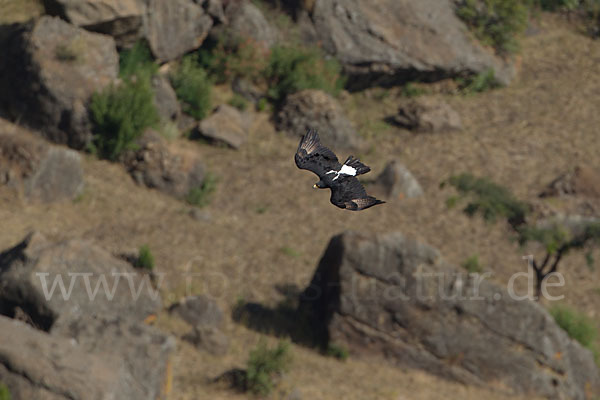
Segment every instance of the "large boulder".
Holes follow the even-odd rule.
[[[29,235],[20,243],[12,248],[0,253],[0,314],[14,316],[18,307],[23,311],[34,326],[47,331],[58,329],[80,319],[84,316],[118,315],[131,321],[140,321],[161,309],[161,302],[158,290],[152,287],[149,277],[137,273],[131,265],[89,242],[84,240],[74,239],[58,242],[49,241],[41,233],[35,232]]]
[[[127,323],[116,317],[108,319],[85,316],[82,320],[73,320],[64,335],[47,334],[21,322],[0,316],[0,382],[6,385],[14,399],[66,400],[71,399],[125,399],[138,400],[162,398],[164,385],[167,375],[168,356],[174,347],[174,340],[140,323]]]
[[[145,7],[145,0],[45,0],[46,11],[50,14],[59,16],[72,24],[89,30],[107,34],[114,37],[118,45],[122,47],[130,45],[143,36],[143,18]]]
[[[116,358],[103,357],[89,354],[69,339],[51,335],[34,329],[18,321],[0,316],[0,381],[7,386],[13,399],[67,400],[72,399],[147,399],[136,392],[137,388],[129,383],[130,377],[126,370],[126,366]]]
[[[504,288],[485,280],[485,276],[475,274],[465,275],[444,261],[436,250],[398,233],[374,236],[349,232],[334,237],[323,255],[311,283],[302,296],[300,311],[309,316],[318,337],[327,338],[330,343],[349,348],[355,354],[381,354],[394,364],[418,368],[468,384],[485,385],[515,394],[528,394],[552,398],[585,399],[587,393],[600,393],[600,376],[592,354],[567,336],[543,307],[529,300],[519,301]]]
[[[469,36],[467,27],[456,17],[452,0],[316,0],[310,8],[316,37],[312,39],[321,42],[325,50],[341,61],[350,77],[347,84],[352,90],[377,85],[390,85],[416,78],[428,80],[465,74],[477,74],[492,68],[497,79],[506,85],[514,75],[514,66],[509,66],[486,50]]]
[[[202,7],[191,0],[147,0],[148,3],[144,18],[145,36],[155,57],[161,62],[173,60],[192,50],[198,48],[202,44],[213,24],[212,18]]]
[[[50,202],[74,198],[80,193],[84,186],[83,171],[80,155],[74,150],[52,145],[40,138],[6,121],[0,119],[0,185],[8,185],[14,187],[28,199],[33,201]]]
[[[102,34],[92,33],[73,26],[58,18],[44,16],[34,23],[28,24],[12,34],[3,52],[3,58],[11,62],[0,63],[0,110],[14,119],[39,130],[42,135],[54,142],[68,145],[78,149],[84,148],[92,139],[91,126],[86,106],[92,94],[101,90],[116,79],[118,74],[118,57],[114,40],[110,37]]]
[[[308,129],[317,129],[322,140],[327,146],[338,148],[354,148],[359,147],[361,143],[358,133],[344,112],[337,100],[330,95],[320,90],[309,89],[287,96],[286,100],[276,118],[276,126],[278,130],[286,131],[292,135],[300,137],[306,133]]]
[[[70,321],[69,325],[64,325],[52,331],[53,335],[60,335],[74,340],[80,348],[89,354],[120,359],[127,368],[128,383],[135,387],[136,394],[145,399],[155,399],[160,398],[168,371],[169,357],[175,346],[175,338],[159,332],[154,328],[140,322],[130,321],[118,315],[108,316],[98,316],[90,315],[79,319]]]
[[[148,130],[136,141],[137,149],[129,151],[123,156],[123,163],[136,183],[155,189],[178,198],[184,198],[191,189],[201,186],[204,180],[205,169],[198,156],[195,152],[170,145],[164,138],[154,131]]]

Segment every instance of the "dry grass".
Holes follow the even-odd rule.
[[[41,0],[0,0],[0,25],[5,24],[19,22],[24,22],[43,14],[44,8]]]
[[[258,115],[253,124],[248,145],[237,151],[178,140],[173,144],[194,148],[220,180],[211,204],[204,208],[212,215],[209,223],[189,217],[189,206],[160,193],[136,186],[120,166],[89,158],[85,162],[87,188],[79,201],[48,205],[26,204],[6,188],[0,188],[1,210],[0,249],[15,244],[34,228],[55,237],[83,237],[92,239],[109,250],[119,252],[148,244],[156,258],[156,271],[168,273],[162,294],[167,305],[189,292],[182,273],[189,271],[203,275],[192,282],[191,292],[210,294],[229,312],[239,298],[272,306],[283,299],[275,286],[290,284],[306,286],[331,235],[350,229],[372,232],[404,231],[438,248],[449,261],[459,266],[470,254],[479,254],[481,262],[494,273],[494,279],[503,284],[513,272],[526,270],[522,252],[509,238],[509,229],[502,224],[490,225],[463,215],[459,208],[448,210],[444,204],[452,189],[439,189],[438,184],[451,174],[467,171],[488,177],[512,189],[519,197],[532,201],[543,186],[563,170],[584,161],[591,166],[599,169],[600,137],[596,128],[600,125],[600,81],[594,78],[600,58],[600,45],[553,21],[541,20],[541,33],[525,40],[521,75],[511,87],[469,97],[447,97],[447,101],[461,114],[465,128],[463,132],[435,135],[414,135],[400,129],[376,124],[396,111],[398,99],[393,91],[384,99],[375,99],[368,93],[349,95],[343,102],[353,120],[368,136],[370,143],[362,152],[363,161],[377,174],[388,160],[397,156],[416,175],[426,191],[422,198],[406,200],[388,199],[388,204],[354,214],[331,206],[328,192],[311,189],[316,179],[310,173],[296,169],[292,157],[298,141],[275,132],[266,114]],[[392,367],[378,360],[349,358],[344,364],[308,349],[293,345],[295,362],[282,387],[298,389],[306,399],[437,399],[442,392],[447,399],[515,398],[447,382],[421,372]],[[226,357],[212,357],[181,342],[174,361],[175,378],[172,399],[240,399],[246,396],[206,383],[231,367],[243,367],[249,350],[258,342],[258,334],[230,321],[226,330],[233,343]],[[599,321],[593,310],[600,310],[600,297],[594,293],[600,285],[600,268],[590,273],[582,255],[571,255],[564,260],[566,301]],[[161,328],[179,334],[186,328],[163,314],[158,323]],[[300,255],[292,258],[280,250],[288,246]]]

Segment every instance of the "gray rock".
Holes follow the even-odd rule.
[[[250,81],[246,79],[239,77],[235,77],[232,83],[232,90],[237,94],[238,94],[255,105],[257,105],[259,101],[265,97],[265,91],[255,85]]]
[[[417,76],[426,79],[435,79],[462,74],[478,74],[490,68],[494,69],[496,78],[503,84],[509,83],[515,73],[514,66],[506,64],[469,37],[467,28],[455,14],[451,0],[315,0],[311,15],[318,39],[326,51],[341,61],[349,75],[348,86],[354,90],[377,85],[392,85],[406,81],[408,76]]]
[[[118,57],[114,40],[109,36],[89,32],[71,25],[58,18],[44,16],[35,22],[27,25],[11,36],[4,51],[3,57],[12,61],[0,64],[0,108],[8,115],[26,125],[39,129],[39,133],[52,141],[80,149],[84,148],[91,140],[91,125],[86,106],[92,94],[101,90],[117,78],[118,70]]]
[[[431,97],[421,97],[416,99],[412,99],[405,102],[399,107],[398,114],[393,117],[393,121],[397,124],[403,127],[420,132],[434,133],[448,131],[456,131],[462,129],[462,123],[459,114],[444,101]]]
[[[155,105],[159,115],[163,121],[177,120],[181,112],[181,108],[174,90],[170,84],[169,80],[164,75],[155,75],[152,79],[152,86],[154,93],[154,105]]]
[[[54,146],[22,129],[5,121],[0,120],[0,185],[6,184],[14,187],[23,192],[26,198],[30,200],[48,203],[76,197],[83,190],[84,181],[80,155],[75,151],[58,146]]]
[[[48,13],[59,16],[74,25],[93,31],[113,36],[120,47],[129,46],[142,37],[143,33],[143,18],[145,7],[144,0],[46,0],[45,5]]]
[[[127,321],[119,315],[109,316],[86,316],[80,319],[74,320],[58,329],[53,329],[52,333],[72,339],[77,343],[78,347],[88,354],[97,355],[103,357],[110,356],[122,360],[123,365],[127,366],[127,373],[130,379],[129,383],[138,393],[139,398],[148,399],[155,399],[160,398],[166,374],[170,353],[175,349],[175,338],[162,334],[155,329],[143,323]]]
[[[248,114],[244,115],[237,109],[226,104],[222,104],[216,108],[213,114],[201,121],[198,127],[199,134],[203,137],[218,143],[223,143],[232,148],[237,149],[243,145],[248,139]]]
[[[212,18],[208,15],[202,7],[196,4],[191,0],[147,0],[148,4],[144,20],[145,36],[155,57],[161,62],[173,60],[190,51],[199,48],[213,24]]]
[[[354,148],[359,147],[361,143],[357,131],[344,113],[342,108],[336,99],[321,90],[305,90],[288,96],[276,117],[276,126],[278,130],[286,131],[292,135],[300,137],[306,133],[309,128],[317,129],[323,143],[327,146],[337,148]]]
[[[478,274],[466,275],[444,261],[435,249],[397,233],[373,236],[350,232],[333,237],[319,264],[311,283],[302,296],[300,311],[309,315],[316,333],[321,337],[327,337],[331,343],[346,347],[354,354],[383,354],[391,363],[417,368],[468,384],[483,385],[516,394],[536,395],[549,398],[586,399],[586,393],[598,393],[600,389],[600,375],[592,354],[567,336],[545,309],[532,301],[512,299],[506,289],[488,281]]]
[[[30,318],[37,327],[46,331],[57,329],[78,320],[84,316],[99,315],[119,315],[132,321],[140,321],[161,308],[160,294],[151,285],[150,279],[137,273],[129,264],[87,241],[74,239],[58,242],[50,242],[42,234],[35,232],[26,237],[24,241],[12,248],[0,253],[0,314],[13,315],[15,306],[20,307]]]
[[[176,314],[192,326],[202,326],[217,327],[221,325],[223,321],[223,313],[215,301],[208,297],[199,295],[201,296],[192,296],[184,298],[178,303],[171,307],[170,311]]]
[[[229,346],[229,339],[222,332],[221,327],[223,324],[223,312],[218,306],[215,301],[205,296],[192,296],[183,299],[181,302],[171,307],[170,311],[178,315],[189,324],[193,327],[192,331],[186,334],[183,338],[194,344],[199,348],[216,355],[222,355],[226,353]]]
[[[74,399],[126,399],[137,400],[146,399],[137,386],[131,385],[132,380],[126,365],[117,357],[108,355],[90,354],[71,340],[36,330],[21,322],[0,316],[0,381],[7,386],[13,399],[65,400]]]
[[[394,160],[389,162],[379,176],[375,180],[374,184],[380,187],[387,197],[412,198],[418,197],[423,195],[423,190],[417,180],[407,168],[397,160]]]
[[[127,152],[123,157],[122,161],[135,182],[160,191],[178,198],[184,198],[191,189],[202,185],[204,178],[204,167],[196,153],[171,146],[157,133],[148,129],[136,142],[138,149]]]

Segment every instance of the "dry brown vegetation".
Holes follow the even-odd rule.
[[[298,140],[275,132],[265,112],[255,119],[247,146],[237,151],[177,139],[173,145],[193,147],[220,180],[211,204],[205,208],[211,221],[192,219],[188,205],[160,193],[135,185],[121,166],[87,156],[85,163],[86,189],[76,201],[49,205],[27,204],[9,188],[0,187],[0,222],[0,249],[15,245],[33,228],[54,237],[86,237],[115,253],[135,249],[147,243],[156,259],[156,271],[167,274],[162,290],[164,302],[170,304],[189,292],[182,274],[188,270],[202,275],[192,283],[191,292],[213,295],[226,312],[230,312],[240,298],[272,307],[284,299],[277,285],[306,286],[330,237],[347,229],[374,232],[402,231],[438,248],[447,260],[458,265],[474,253],[500,284],[516,271],[526,271],[522,252],[510,238],[510,230],[501,223],[490,225],[477,218],[469,219],[458,208],[446,209],[445,200],[453,191],[439,188],[439,183],[452,174],[468,171],[491,179],[510,188],[520,198],[533,201],[546,183],[579,162],[599,169],[600,139],[600,78],[600,43],[579,34],[557,17],[542,16],[539,33],[524,40],[519,78],[510,87],[472,96],[442,95],[461,115],[465,129],[461,132],[436,135],[417,135],[385,124],[381,119],[396,112],[399,90],[375,89],[343,96],[342,104],[370,144],[360,155],[376,175],[390,158],[399,157],[423,185],[426,195],[417,199],[389,199],[387,204],[357,214],[338,209],[329,204],[329,192],[312,190],[315,177],[294,167],[293,156]],[[421,372],[390,366],[381,360],[350,358],[344,363],[304,347],[293,344],[294,364],[274,398],[281,398],[296,387],[305,399],[439,399],[441,394],[448,399],[506,399],[514,397],[448,382]],[[226,330],[232,345],[226,357],[209,356],[181,340],[173,360],[173,399],[238,399],[246,396],[207,382],[232,367],[243,367],[250,349],[256,345],[260,334],[229,321]],[[600,327],[600,267],[590,272],[582,254],[571,254],[562,263],[567,285],[560,292],[571,305],[588,313]],[[165,313],[156,323],[163,330],[179,334],[188,328]],[[564,203],[547,199],[547,206],[560,209]],[[281,250],[285,248],[293,249],[296,255]]]

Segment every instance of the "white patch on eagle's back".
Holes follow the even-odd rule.
[[[339,174],[343,174],[353,176],[357,175],[356,174],[356,169],[347,165],[343,165],[339,172]]]
[[[326,174],[337,173],[337,171],[333,170],[331,170],[326,173]]]

